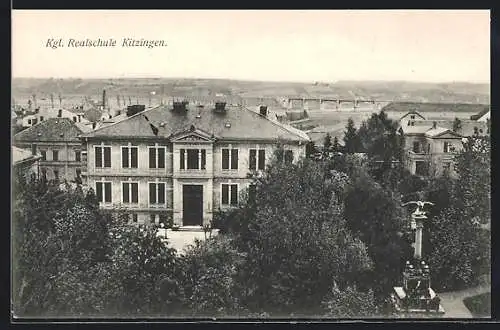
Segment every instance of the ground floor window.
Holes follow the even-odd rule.
[[[429,166],[428,162],[424,161],[416,161],[415,166],[415,174],[425,176],[423,175],[428,175],[429,170]]]
[[[238,185],[236,184],[222,184],[222,197],[221,204],[225,206],[229,205],[234,206],[238,205]]]

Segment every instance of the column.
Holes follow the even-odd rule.
[[[416,224],[415,243],[415,251],[414,255],[415,259],[416,259],[420,260],[422,256],[422,238],[423,224],[423,220],[421,219],[414,219],[416,220]]]

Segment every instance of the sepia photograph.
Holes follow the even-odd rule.
[[[11,156],[11,322],[33,319],[276,320],[448,319],[459,320],[491,319],[491,233],[490,10],[18,10],[12,10]]]

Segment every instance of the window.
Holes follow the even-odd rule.
[[[41,154],[42,159],[40,160],[45,161],[46,161],[46,154],[47,154],[45,150],[43,150],[42,149]]]
[[[58,150],[53,150],[53,161],[57,161],[59,160],[58,155]]]
[[[138,148],[136,147],[122,147],[122,168],[137,168],[138,166]]]
[[[166,201],[165,194],[165,183],[149,183],[149,203],[152,204],[160,204],[164,205]]]
[[[293,155],[293,151],[291,150],[286,150],[284,156],[284,161],[287,163],[292,163],[293,161],[294,156]]]
[[[76,176],[79,177],[81,176],[81,169],[76,169]]]
[[[60,180],[59,179],[59,171],[58,170],[54,170],[54,176],[56,181]]]
[[[428,171],[429,167],[427,162],[423,161],[417,161],[415,165],[416,165],[415,175],[428,175]]]
[[[416,153],[420,153],[420,143],[416,141],[414,142],[413,143],[413,152]]]
[[[222,169],[238,169],[238,149],[228,149],[224,148],[226,149],[222,149]]]
[[[254,149],[250,149],[249,169],[254,170],[256,169],[263,170],[265,169],[265,150],[263,149],[258,149],[260,150]]]
[[[28,125],[31,125],[31,119],[28,119],[27,123],[28,121]]]
[[[136,223],[138,222],[138,215],[135,213],[131,213],[133,214],[128,214],[129,221],[133,221],[131,222]]]
[[[111,191],[111,182],[96,182],[96,195],[99,201],[103,203],[110,203],[112,202]]]
[[[41,123],[44,119],[44,116],[40,116],[40,121]]]
[[[206,169],[206,149],[180,149],[180,169]]]
[[[156,214],[152,213],[151,215],[150,213],[150,224],[155,224],[156,222]]]
[[[138,183],[136,182],[123,182],[122,185],[122,202],[126,204],[137,204],[138,202]]]
[[[415,119],[415,115],[410,115],[411,120],[412,119]]]
[[[165,147],[150,147],[149,150],[149,168],[165,168]]]
[[[77,122],[77,117],[75,116],[73,116],[73,121],[76,122]]]
[[[37,119],[33,119],[32,122],[33,125],[37,124]]]
[[[248,190],[248,202],[251,203],[255,203],[256,197],[256,185],[254,184],[250,184]]]
[[[98,168],[110,168],[111,166],[111,147],[107,146],[96,146],[95,149],[95,166]]]
[[[32,143],[31,148],[32,155],[35,155],[37,152],[37,145],[35,144],[33,144]]]
[[[238,204],[238,185],[236,184],[222,184],[222,199],[221,204],[224,205],[229,205],[233,206]]]
[[[75,161],[80,162],[81,160],[81,151],[79,150],[75,150]]]
[[[443,147],[443,152],[446,153],[454,152],[455,151],[455,147],[449,142],[444,142]]]
[[[443,171],[445,172],[449,172],[451,169],[451,164],[450,162],[447,162],[443,163]]]

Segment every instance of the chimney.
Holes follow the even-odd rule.
[[[102,98],[102,103],[103,109],[105,109],[106,101],[106,91],[104,88]]]
[[[127,106],[127,113],[126,111],[127,117],[129,117],[145,110],[145,105],[141,105],[137,104],[138,105],[133,105]]]
[[[173,104],[173,111],[178,112],[183,112],[187,111],[187,105],[190,103],[187,101],[178,102],[180,101],[174,101]]]
[[[433,122],[432,128],[435,129],[437,127],[437,123],[438,122],[434,121]]]
[[[267,106],[263,105],[260,106],[260,112],[259,110],[260,115],[265,116],[263,117],[267,117]]]
[[[217,112],[224,113],[226,111],[225,106],[226,106],[226,102],[216,102],[215,105],[215,111]]]
[[[62,110],[60,109],[59,108],[57,117],[61,118],[62,116]]]

